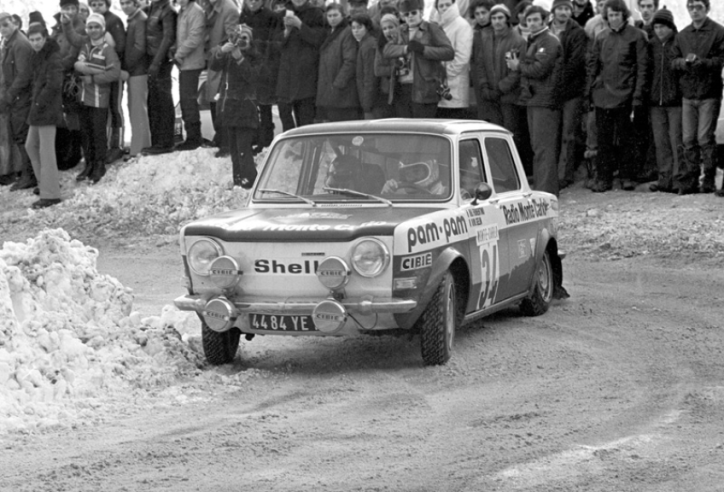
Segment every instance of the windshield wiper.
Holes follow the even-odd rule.
[[[391,207],[393,206],[393,202],[387,199],[378,196],[357,191],[343,188],[323,187],[324,191],[332,192],[336,192],[349,195],[365,197],[374,199],[384,203]]]
[[[305,202],[312,205],[312,206],[316,207],[316,202],[296,194],[289,192],[281,190],[275,189],[260,189],[256,191],[258,191],[261,193],[276,193],[296,198]]]

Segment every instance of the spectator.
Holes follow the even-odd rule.
[[[512,16],[518,20],[518,24],[515,28],[520,36],[525,40],[527,40],[530,34],[530,29],[527,25],[525,19],[525,13],[530,6],[532,6],[532,0],[523,0],[519,3],[518,3],[515,9],[512,13]]]
[[[380,81],[375,75],[375,56],[377,49],[376,33],[371,18],[366,14],[356,14],[351,17],[351,32],[358,44],[356,67],[356,82],[358,97],[363,113],[364,119],[374,119],[375,108],[386,104],[380,90]]]
[[[210,67],[212,49],[220,45],[227,37],[227,33],[233,32],[238,23],[240,11],[234,0],[208,0],[205,7],[208,37],[206,45],[207,60]],[[217,119],[217,111],[215,98],[219,91],[221,78],[221,73],[210,68],[207,72],[206,87],[206,95],[209,101],[213,125],[215,132],[213,143],[219,148],[215,157],[225,157],[229,156],[228,141],[225,131]]]
[[[174,135],[175,113],[172,95],[172,85],[171,72],[173,64],[169,56],[169,51],[176,38],[175,32],[177,15],[170,5],[170,0],[153,0],[148,14],[146,32],[146,47],[149,58],[148,79],[148,112],[151,134],[152,147],[143,148],[143,153],[154,155],[171,152],[174,147]]]
[[[280,115],[284,131],[296,127],[307,125],[314,122],[317,90],[317,78],[319,71],[319,51],[325,37],[325,17],[320,9],[310,4],[309,0],[291,0],[293,9],[288,9],[283,19],[284,27],[280,42],[281,46],[280,68],[277,83],[277,93]]]
[[[456,0],[436,0],[436,8],[439,14],[439,21],[440,25],[450,41],[455,53],[454,60],[443,63],[445,71],[445,82],[443,87],[443,94],[438,104],[437,117],[442,118],[464,119],[468,117],[468,112],[470,96],[470,62],[472,53],[473,37],[473,30],[469,23],[461,17]],[[445,87],[449,90],[444,92]]]
[[[127,17],[126,47],[123,59],[122,68],[126,74],[128,85],[128,108],[132,132],[131,144],[128,159],[136,157],[142,149],[151,146],[151,137],[149,124],[147,103],[148,95],[148,60],[146,52],[146,29],[147,17],[145,13],[139,6],[139,0],[121,0],[120,5]]]
[[[399,31],[400,23],[398,17],[392,14],[384,14],[381,19],[380,24],[382,32],[378,38],[375,56],[374,75],[379,78],[379,85],[381,97],[385,99],[387,104],[379,105],[375,111],[375,118],[394,117],[394,96],[396,88],[396,82],[400,70],[409,70],[409,65],[405,56],[402,56],[396,59],[389,59],[385,58],[383,53],[384,47],[388,42],[399,44],[399,39],[400,35]]]
[[[368,15],[368,0],[348,0],[349,11],[349,15],[350,21],[352,17],[358,15]]]
[[[549,14],[543,7],[531,6],[526,12],[525,17],[526,23],[531,31],[526,50],[518,59],[514,57],[508,60],[508,67],[512,70],[519,70],[521,75],[521,100],[527,107],[527,117],[531,144],[533,151],[533,172],[535,189],[558,195],[558,179],[557,166],[559,155],[561,114],[557,98],[557,85],[562,57],[560,42],[550,31],[545,22]]]
[[[551,32],[559,38],[561,44],[562,56],[560,77],[557,83],[561,110],[561,149],[558,165],[559,190],[573,184],[576,165],[582,157],[584,141],[582,126],[584,103],[583,95],[585,90],[586,80],[586,49],[588,45],[588,40],[584,30],[572,19],[573,5],[571,0],[554,0],[552,8],[553,14],[553,20],[551,24]]]
[[[597,0],[596,7],[597,14],[588,21],[584,27],[584,29],[590,40],[594,40],[600,32],[608,29],[608,24],[603,15],[603,10],[607,0]]]
[[[91,12],[88,4],[84,2],[78,2],[78,16],[79,18],[83,23],[85,25],[87,19]]]
[[[259,57],[259,65],[260,71],[256,91],[257,103],[260,115],[260,121],[259,132],[255,139],[256,144],[254,150],[258,152],[270,145],[274,137],[275,126],[272,115],[272,107],[276,102],[276,95],[275,91],[279,69],[279,50],[274,41],[280,36],[283,27],[280,16],[264,5],[263,0],[246,0],[239,19],[239,23],[247,25],[251,28],[254,35],[254,41]]]
[[[76,179],[81,180],[88,178],[95,185],[105,174],[106,170],[107,144],[106,127],[111,91],[110,84],[120,78],[120,62],[114,50],[105,39],[105,21],[102,15],[93,12],[88,18],[86,25],[89,40],[82,47],[74,69],[83,75],[80,99],[83,105],[80,120],[86,166],[84,170]]]
[[[0,13],[0,34],[3,38],[4,52],[2,64],[4,90],[0,102],[0,113],[9,114],[9,127],[12,139],[21,157],[21,178],[12,185],[11,190],[21,190],[35,187],[37,183],[25,145],[29,128],[27,119],[30,108],[32,92],[32,70],[31,59],[34,52],[27,38],[20,30],[10,14],[6,13]]]
[[[630,116],[633,108],[643,105],[645,97],[646,77],[648,62],[646,34],[628,23],[630,12],[624,0],[607,0],[603,9],[603,15],[610,27],[595,38],[588,61],[588,87],[596,113],[596,123],[598,143],[598,152],[595,165],[596,182],[591,189],[595,192],[604,192],[612,188],[614,168],[618,165],[620,179],[624,190],[635,190],[634,169],[625,152],[630,145],[631,125]]]
[[[30,16],[30,23],[28,31],[29,41],[35,53],[32,59],[32,99],[31,108],[28,116],[29,130],[25,146],[39,184],[38,194],[40,199],[31,205],[35,209],[48,207],[61,202],[58,172],[55,149],[56,127],[62,120],[62,95],[63,73],[59,46],[54,40],[50,39],[40,12],[32,12]],[[33,21],[38,17],[38,23]]]
[[[703,178],[700,191],[706,194],[715,191],[715,153],[716,149],[715,132],[722,99],[722,70],[724,63],[724,28],[708,16],[710,8],[709,0],[689,0],[687,6],[692,22],[676,36],[675,45],[676,58],[673,64],[680,74],[679,81],[683,97],[682,106],[682,125],[684,152],[683,170],[679,194],[696,193],[699,189],[700,164],[703,168]]]
[[[375,24],[381,26],[381,21],[383,16],[386,15],[381,11],[386,8],[393,8],[396,10],[398,6],[399,0],[377,0],[379,1],[368,8],[368,13],[372,19]]]
[[[572,5],[573,9],[571,18],[581,27],[585,27],[586,23],[595,15],[594,11],[593,6],[589,0],[573,0]]]
[[[473,17],[474,17],[471,13],[470,0],[456,0],[456,4],[458,8],[459,16],[470,25],[474,22]],[[435,22],[442,25],[441,19],[442,13],[439,9],[437,5],[437,0],[435,2],[434,8],[431,12],[429,18],[430,22]],[[508,1],[516,1],[514,0],[505,0]]]
[[[324,9],[329,29],[327,36],[320,48],[319,74],[317,82],[317,93],[316,100],[317,110],[321,110],[326,120],[333,121],[342,121],[359,119],[360,107],[356,86],[356,79],[357,43],[352,34],[343,7],[337,3],[331,3]]]
[[[123,88],[123,81],[118,80],[111,83],[110,88],[111,91],[109,108],[110,118],[110,127],[109,151],[107,155],[107,163],[115,162],[123,157],[124,133],[124,120],[122,108]],[[90,6],[92,11],[103,16],[106,23],[106,33],[112,37],[114,47],[119,60],[123,61],[123,56],[125,52],[125,29],[123,23],[119,17],[110,11],[111,0],[90,0]]]
[[[395,103],[395,112],[398,117],[435,118],[440,97],[438,93],[443,67],[442,62],[453,60],[455,53],[449,40],[442,29],[437,24],[424,21],[422,17],[424,5],[422,0],[400,0],[400,11],[406,20],[406,24],[401,27],[398,42],[389,42],[385,45],[383,53],[385,58],[396,59],[403,57],[409,62],[410,69],[398,75],[396,86]]]
[[[10,115],[7,113],[0,112],[0,186],[7,186],[13,184],[17,179],[22,163],[20,157],[19,151],[13,141],[9,125]],[[0,100],[4,98],[5,88],[3,71],[0,65]],[[4,38],[0,37],[0,63],[4,59],[5,53],[5,47]]]
[[[654,35],[653,24],[653,17],[659,6],[659,0],[637,0],[637,8],[641,16],[641,20],[637,20],[634,24],[636,27],[646,32],[649,40],[653,39]]]
[[[199,77],[206,64],[204,49],[205,33],[205,15],[203,9],[193,0],[179,0],[180,10],[177,19],[174,59],[179,71],[179,98],[186,135],[185,141],[175,146],[175,150],[183,151],[197,149],[202,145],[201,125],[198,101]]]
[[[228,134],[232,163],[234,184],[247,189],[252,187],[257,175],[253,157],[252,142],[257,132],[259,123],[254,91],[254,80],[257,70],[255,53],[251,29],[247,26],[241,25],[230,34],[228,41],[212,50],[211,68],[220,72],[225,83],[220,85],[218,115],[222,126],[229,129]]]
[[[490,13],[492,8],[495,4],[495,0],[473,0],[470,5],[469,10],[473,18],[473,25],[476,35],[483,29],[490,26]]]
[[[650,42],[650,110],[657,161],[658,173],[658,180],[649,187],[651,191],[672,192],[681,188],[678,179],[682,145],[682,111],[681,104],[682,98],[676,73],[671,67],[676,56],[674,45],[677,30],[672,13],[664,8],[655,13],[652,20],[654,35]]]

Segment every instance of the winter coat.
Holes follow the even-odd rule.
[[[469,108],[470,89],[470,62],[472,53],[473,37],[473,30],[469,23],[460,16],[457,4],[453,4],[440,16],[440,24],[451,43],[454,50],[454,59],[444,63],[447,82],[452,98],[451,100],[440,99],[438,107],[451,108]]]
[[[115,44],[115,50],[120,60],[122,60],[125,52],[126,40],[126,33],[123,22],[120,18],[109,10],[107,10],[103,15],[106,26],[105,28],[106,32],[110,34]]]
[[[650,106],[682,106],[682,96],[678,80],[678,73],[672,68],[672,63],[676,57],[675,44],[676,33],[672,32],[666,39],[662,41],[656,36],[651,39],[649,43],[650,44],[649,81],[647,85],[650,87],[649,96]]]
[[[571,19],[577,23],[581,28],[584,28],[586,24],[589,20],[595,16],[593,5],[588,1],[585,6],[582,12],[578,15],[572,15]]]
[[[146,31],[147,15],[140,9],[139,9],[127,19],[128,25],[126,35],[126,44],[124,56],[122,62],[122,68],[128,72],[130,77],[146,75],[148,66],[148,58],[146,52]]]
[[[39,52],[34,53],[32,60],[33,77],[32,82],[32,101],[27,123],[34,126],[60,126],[63,120],[62,103],[63,69],[60,48],[55,40],[48,38],[43,47]]]
[[[302,26],[298,29],[293,27],[286,36],[283,30],[278,37],[281,48],[280,63],[276,92],[280,102],[289,102],[316,97],[317,89],[317,78],[319,70],[319,50],[325,38],[325,19],[321,10],[308,2],[298,8],[293,7],[297,17],[302,21]]]
[[[683,29],[677,36],[674,44],[676,51],[677,58],[674,63],[680,74],[679,81],[684,99],[722,99],[722,79],[721,74],[724,63],[724,27],[708,17],[699,29],[695,29],[692,24]],[[692,64],[686,64],[685,57],[691,53],[695,54],[699,60]]]
[[[279,68],[279,62],[280,53],[277,41],[283,30],[282,15],[273,12],[268,8],[262,7],[253,13],[247,7],[243,9],[239,18],[239,22],[252,28],[254,43],[260,56],[259,67],[258,85],[256,89],[257,99],[258,104],[271,105],[276,103],[276,87]]]
[[[90,83],[83,81],[80,94],[80,100],[83,105],[98,108],[105,108],[109,107],[110,97],[110,84],[119,80],[120,74],[120,62],[113,48],[105,41],[105,40],[97,45],[93,45],[90,41],[82,46],[79,56],[79,60],[96,67],[102,68],[106,71],[93,76],[93,81]]]
[[[646,78],[648,63],[648,45],[644,32],[626,23],[619,31],[608,29],[602,32],[596,37],[587,61],[588,83],[588,91],[595,106],[608,109],[626,107],[632,105],[642,105],[646,99]]]
[[[481,42],[476,54],[477,58],[473,62],[475,80],[477,80],[476,95],[479,101],[487,100],[510,104],[516,104],[520,97],[520,71],[513,71],[508,68],[506,61],[506,54],[514,50],[521,54],[525,53],[526,47],[526,42],[515,29],[510,27],[503,33],[496,35],[493,29],[484,29],[480,31]]]
[[[356,84],[358,97],[360,105],[365,113],[371,112],[374,106],[380,104],[380,82],[379,78],[375,76],[375,60],[377,49],[377,41],[373,33],[368,32],[359,43],[357,52],[356,73]]]
[[[416,53],[405,54],[406,47],[409,41],[409,26],[405,24],[400,27],[400,40],[394,43],[390,42],[385,45],[383,52],[385,58],[392,59],[406,56],[411,57],[413,74],[412,91],[412,102],[422,104],[438,103],[440,98],[437,93],[443,78],[444,70],[442,62],[453,60],[455,52],[446,34],[439,25],[423,21],[419,26],[415,39],[424,45],[424,52],[420,54]]]
[[[178,67],[180,71],[193,70],[197,70],[205,68],[206,62],[204,50],[205,46],[205,14],[202,8],[194,1],[180,11],[177,17],[175,51],[174,58],[180,61],[180,66]]]
[[[583,96],[586,88],[586,57],[589,41],[584,29],[579,26],[575,21],[569,19],[565,28],[559,35],[562,50],[562,54],[560,78],[558,82],[559,94],[559,99],[561,103]]]
[[[546,27],[541,31],[530,35],[525,52],[521,53],[519,68],[521,75],[521,92],[520,103],[525,106],[536,107],[557,108],[559,104],[557,97],[557,85],[560,74],[562,57],[560,41]]]
[[[59,45],[63,68],[67,72],[72,72],[79,53],[82,42],[77,44],[71,42],[69,38],[69,33],[73,33],[74,37],[87,40],[87,36],[84,23],[81,19],[77,17],[71,22],[63,25],[60,20],[60,12],[55,16],[57,23],[51,36]]]
[[[177,15],[170,5],[170,0],[161,0],[152,3],[147,19],[146,30],[146,45],[147,53],[150,58],[149,63],[149,67],[158,67],[169,59],[169,51],[175,41],[176,21]]]
[[[241,60],[237,60],[229,53],[223,53],[220,46],[213,49],[210,64],[211,69],[221,73],[220,89],[216,106],[217,118],[221,126],[256,129],[259,127],[258,109],[255,103],[256,96],[254,90],[256,83],[255,79],[258,73],[258,59],[253,51],[244,52]]]
[[[6,42],[2,64],[4,92],[0,105],[0,112],[9,112],[12,118],[19,118],[22,123],[26,120],[31,101],[32,67],[31,62],[34,51],[25,35],[18,28]]]
[[[360,105],[356,86],[357,42],[352,35],[350,26],[344,20],[334,31],[330,32],[320,48],[319,73],[317,83],[316,105],[320,107],[341,108],[358,108]]]
[[[385,97],[387,104],[392,104],[394,99],[395,76],[397,59],[389,59],[384,57],[384,47],[387,42],[382,33],[378,39],[375,53],[374,74],[379,80],[379,90]]]
[[[206,29],[208,34],[205,49],[207,60],[210,64],[212,49],[220,45],[223,40],[227,38],[227,31],[238,24],[239,16],[239,9],[234,0],[218,0],[215,4],[207,6],[206,15]],[[207,72],[206,89],[206,96],[211,102],[218,92],[221,78],[221,73],[210,68]]]

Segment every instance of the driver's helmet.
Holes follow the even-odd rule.
[[[400,173],[400,178],[405,182],[411,183],[424,188],[429,188],[435,183],[439,181],[440,170],[436,160],[433,159],[429,161],[424,161],[407,164],[401,164],[399,169]]]
[[[340,155],[330,165],[325,183],[327,187],[336,188],[352,188],[354,185],[356,173],[359,169],[360,164],[357,158],[350,155]]]

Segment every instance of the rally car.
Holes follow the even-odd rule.
[[[242,333],[248,341],[258,335],[351,336],[386,333],[419,333],[424,365],[444,365],[452,355],[455,331],[460,325],[518,303],[525,316],[545,314],[553,298],[566,296],[557,239],[558,199],[552,194],[530,190],[510,131],[481,121],[387,119],[311,125],[289,131],[277,137],[244,208],[189,223],[182,228],[180,241],[188,292],[174,301],[179,309],[196,311],[201,321],[204,352],[209,364],[226,364],[234,360]]]

